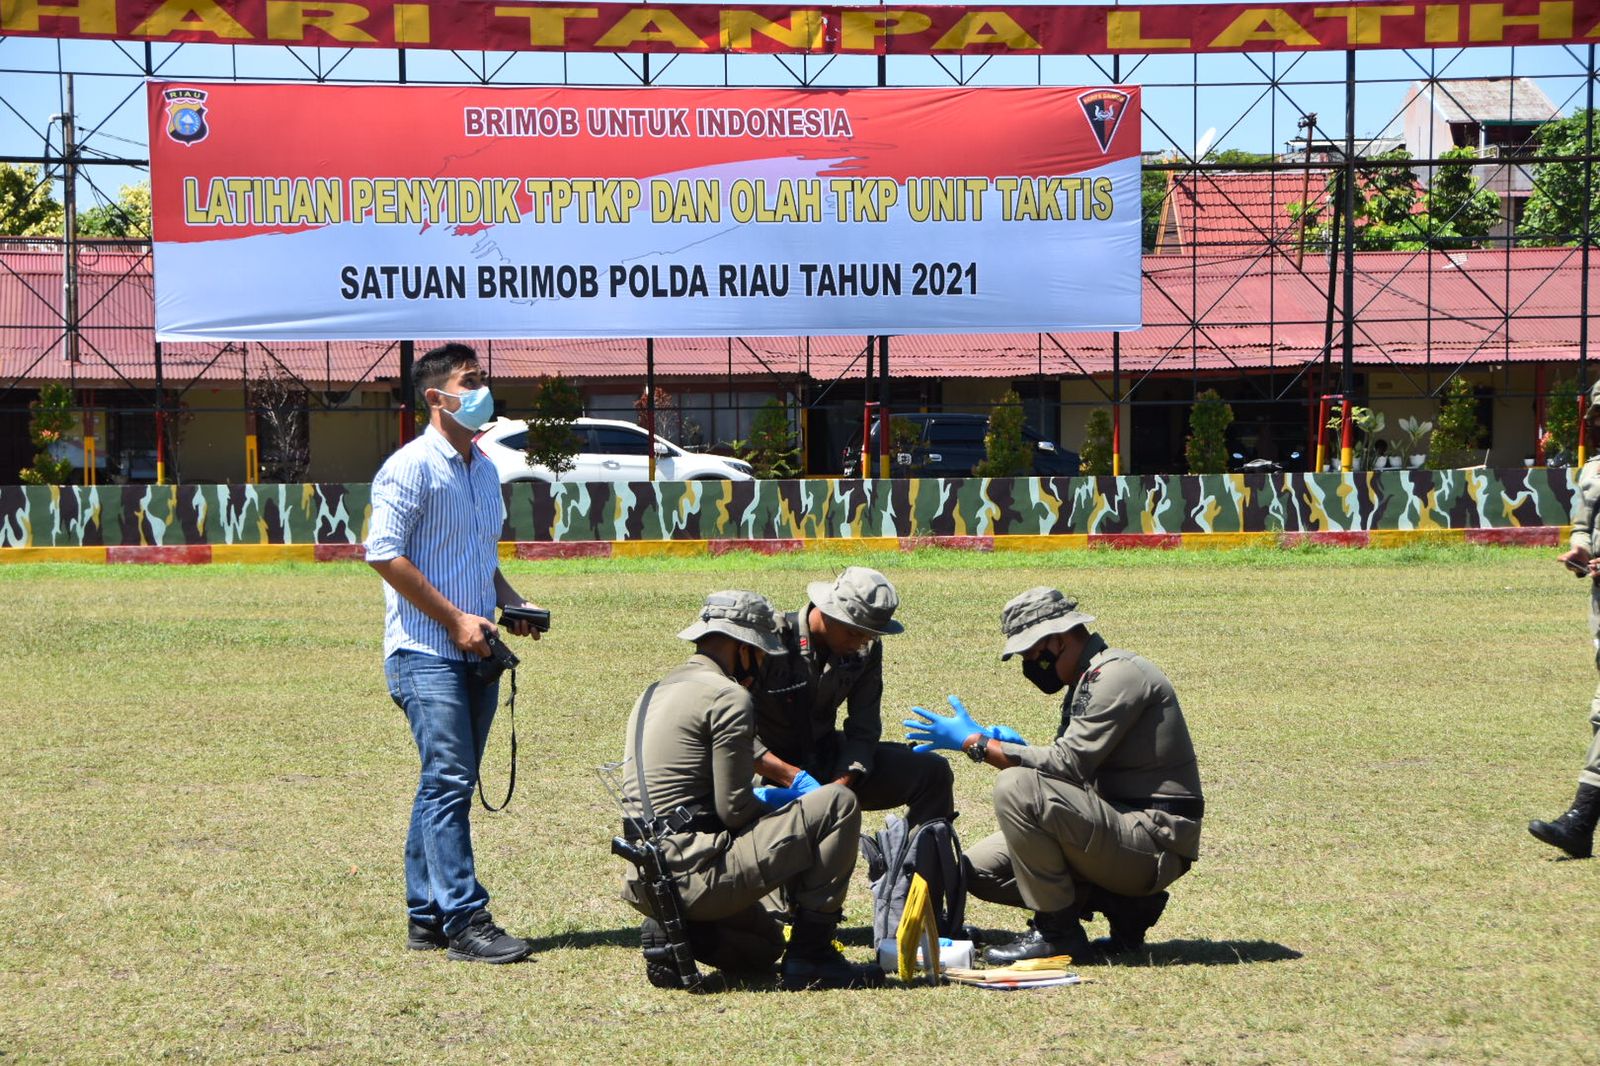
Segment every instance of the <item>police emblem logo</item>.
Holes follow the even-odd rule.
[[[168,89],[163,93],[168,117],[166,132],[170,139],[186,146],[190,146],[206,138],[209,132],[204,104],[208,96],[206,91],[195,89]]]
[[[1107,151],[1131,99],[1130,94],[1116,90],[1103,89],[1090,91],[1080,95],[1079,101],[1103,154]]]

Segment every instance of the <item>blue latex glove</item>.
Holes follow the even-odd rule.
[[[798,788],[787,788],[776,786],[758,786],[752,789],[758,801],[773,811],[777,810],[800,798],[803,793]]]
[[[806,771],[801,770],[797,773],[789,787],[800,795],[806,794],[822,787],[816,779]]]
[[[987,732],[990,738],[1002,742],[1026,745],[1027,741],[1013,728],[1003,725],[988,726]]]
[[[948,717],[935,714],[921,707],[911,709],[920,719],[907,719],[902,723],[908,730],[907,741],[915,744],[914,751],[923,752],[939,749],[959,751],[967,738],[975,733],[989,735],[987,730],[975,722],[958,696],[950,695],[947,701],[955,713]]]

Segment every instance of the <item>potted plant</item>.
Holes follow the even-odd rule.
[[[1352,423],[1358,437],[1353,446],[1352,468],[1356,470],[1381,469],[1391,465],[1387,454],[1390,444],[1378,435],[1386,428],[1386,418],[1382,413],[1367,407],[1353,406],[1351,410]],[[1335,414],[1328,420],[1327,428],[1336,432],[1336,440],[1342,441],[1342,414]]]
[[[1401,450],[1401,454],[1409,457],[1409,465],[1413,468],[1421,468],[1426,458],[1423,439],[1433,430],[1433,423],[1413,417],[1402,417],[1397,424],[1400,431],[1405,437]]]

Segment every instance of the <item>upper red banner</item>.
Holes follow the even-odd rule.
[[[1600,37],[1600,0],[1508,0],[1502,3],[1290,3],[1277,6],[1207,3],[1148,6],[933,6],[913,7],[649,5],[606,3],[581,6],[460,0],[0,0],[0,35],[244,44],[514,51],[873,54],[1115,54],[1287,51],[1589,43]]]

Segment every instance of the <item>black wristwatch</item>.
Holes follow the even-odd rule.
[[[987,761],[988,746],[991,738],[983,734],[979,734],[979,739],[963,749],[968,758],[977,763],[982,763]]]

